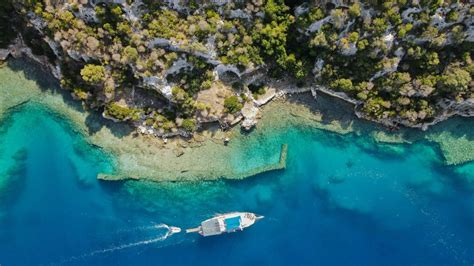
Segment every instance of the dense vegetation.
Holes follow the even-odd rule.
[[[157,1],[146,0],[143,6],[134,6],[135,1],[129,0],[126,5],[110,4],[87,5],[85,0],[66,4],[35,0],[24,0],[16,9],[31,21],[44,21],[44,25],[37,24],[48,40],[57,43],[56,52],[61,58],[63,76],[62,85],[91,106],[103,106],[107,115],[119,120],[132,120],[166,132],[180,128],[190,132],[198,127],[197,115],[209,110],[209,106],[197,100],[200,92],[211,88],[217,79],[214,69],[221,65],[232,67],[234,72],[243,73],[264,67],[270,77],[292,79],[299,85],[316,85],[344,93],[360,102],[360,111],[373,120],[389,119],[417,123],[430,121],[441,111],[440,100],[461,102],[474,98],[473,37],[468,38],[468,21],[474,14],[472,5],[455,1],[420,0],[418,5],[408,0],[372,1],[364,2],[352,1],[340,6],[324,1],[308,1],[296,6],[289,1],[275,0],[230,1],[219,6],[211,1],[195,0],[180,8]],[[229,84],[235,95],[225,97],[222,110],[226,113],[238,113],[246,102],[266,92],[265,85],[243,84],[238,80]],[[151,89],[159,92],[152,104],[136,103],[129,94],[140,89]]]
[[[460,23],[460,13],[467,17],[472,16],[473,8],[464,7],[462,10],[459,5],[446,1],[421,1],[421,5],[426,8],[417,10],[412,19],[402,17],[403,12],[413,7],[407,1],[385,1],[381,4],[371,6],[378,11],[376,16],[368,18],[361,15],[361,4],[355,3],[347,7],[323,11],[320,7],[311,7],[309,12],[301,19],[301,24],[308,23],[326,16],[332,16],[334,23],[325,24],[318,30],[310,34],[308,41],[311,55],[317,60],[322,60],[325,64],[317,71],[320,76],[319,81],[334,90],[344,92],[362,102],[362,112],[375,119],[398,118],[415,123],[431,120],[438,112],[440,99],[451,99],[458,102],[474,98],[474,92],[472,80],[474,66],[472,60],[474,43],[465,41],[465,26]],[[444,26],[435,23],[442,11],[450,9],[445,18],[446,22]]]

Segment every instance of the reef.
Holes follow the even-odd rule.
[[[164,172],[157,169],[155,176],[149,177],[144,177],[136,175],[125,175],[99,174],[97,178],[103,181],[110,181],[145,180],[158,182],[169,181],[199,181],[223,179],[227,179],[236,180],[248,178],[260,174],[276,171],[283,170],[286,168],[286,164],[288,148],[287,144],[283,144],[281,148],[280,155],[278,162],[272,163],[270,162],[264,165],[246,170],[242,171],[236,171],[237,167],[233,167],[231,168],[225,167],[226,171],[213,172],[203,168],[201,169],[192,169],[193,165],[189,165],[191,169],[185,169],[180,171]]]

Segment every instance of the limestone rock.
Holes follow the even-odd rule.
[[[8,57],[10,54],[10,50],[8,49],[0,49],[0,61],[5,61]]]
[[[247,131],[254,127],[257,123],[257,117],[259,113],[259,109],[252,103],[250,102],[246,102],[242,110],[241,111],[244,118],[244,119],[241,125],[243,129],[247,130]]]

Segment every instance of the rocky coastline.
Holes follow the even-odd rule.
[[[342,92],[337,92],[323,86],[316,85],[313,87],[299,88],[293,85],[276,80],[266,80],[267,84],[270,84],[268,91],[260,100],[255,100],[252,104],[244,106],[240,115],[231,122],[215,120],[203,122],[203,128],[207,122],[211,124],[218,122],[223,130],[228,130],[229,126],[233,126],[240,125],[244,130],[249,131],[256,125],[261,117],[261,108],[268,103],[275,99],[290,97],[295,94],[306,93],[310,92],[316,101],[319,93],[341,100],[353,105],[354,114],[360,119],[364,119],[370,121],[380,124],[392,130],[400,127],[415,128],[425,131],[429,128],[454,116],[469,117],[474,117],[474,99],[470,99],[460,102],[458,102],[446,99],[439,104],[443,109],[433,121],[427,122],[413,123],[407,120],[396,118],[375,119],[360,111],[361,101],[353,98]],[[53,65],[46,56],[36,55],[32,52],[31,48],[26,45],[20,36],[7,49],[0,49],[0,62],[6,62],[10,56],[16,59],[28,59],[38,64],[44,70],[50,73],[59,81],[61,80],[61,68],[57,65]],[[165,139],[176,137],[190,138],[193,133],[181,130],[174,132],[161,134],[157,134],[157,132],[139,124],[135,124],[137,130],[140,134],[151,135]],[[103,114],[101,115],[105,118],[119,123],[123,122]]]
[[[115,170],[109,173],[105,173],[97,178],[128,180],[135,179],[153,181],[187,181],[214,180],[222,178],[240,179],[269,171],[284,169],[282,154],[286,155],[286,147],[280,148],[281,143],[275,143],[271,141],[272,136],[290,129],[313,130],[323,130],[342,134],[373,135],[377,142],[395,145],[420,141],[427,141],[439,144],[447,164],[460,164],[474,160],[472,134],[469,134],[470,123],[455,118],[439,126],[435,126],[427,132],[407,129],[394,132],[390,132],[373,123],[358,119],[353,113],[351,104],[339,99],[321,95],[316,102],[310,92],[275,99],[262,108],[262,117],[259,126],[250,134],[243,134],[237,127],[223,132],[218,125],[196,133],[190,138],[174,138],[165,140],[144,134],[137,134],[133,128],[125,124],[102,119],[94,112],[84,110],[76,103],[67,99],[66,92],[48,87],[41,89],[35,81],[44,76],[44,70],[32,75],[35,70],[31,70],[36,64],[27,63],[20,60],[10,59],[0,75],[4,83],[0,88],[2,95],[9,95],[8,99],[0,99],[3,108],[21,105],[20,109],[33,105],[45,106],[52,115],[69,124],[92,146],[103,150],[114,158]],[[455,130],[465,127],[466,136],[459,137]],[[23,78],[23,71],[30,73],[28,79]],[[222,145],[227,137],[230,141],[227,146]],[[12,96],[10,88],[17,88]],[[11,72],[11,68],[21,72]]]
[[[401,126],[425,130],[430,127],[453,116],[474,117],[474,98],[456,99],[442,98],[436,105],[438,110],[433,118],[429,121],[385,115],[376,117],[368,114],[365,110],[363,101],[342,91],[337,91],[318,81],[324,62],[319,60],[313,69],[313,73],[316,80],[311,80],[303,85],[291,75],[285,74],[278,78],[268,77],[271,65],[267,64],[242,71],[235,65],[222,63],[214,54],[216,49],[209,46],[207,51],[195,50],[166,39],[156,38],[147,43],[149,47],[157,47],[175,52],[200,58],[212,66],[214,83],[220,87],[213,92],[214,84],[210,89],[209,96],[205,90],[197,96],[198,101],[206,102],[219,102],[215,107],[202,111],[198,111],[195,117],[195,123],[187,129],[181,126],[185,119],[179,117],[169,123],[176,125],[169,130],[164,130],[148,123],[151,119],[150,115],[140,114],[136,120],[131,121],[130,117],[119,119],[104,111],[102,117],[118,122],[124,120],[134,126],[140,134],[151,135],[165,139],[177,136],[188,138],[192,137],[193,131],[205,128],[207,124],[218,123],[224,131],[238,124],[247,132],[253,128],[261,117],[261,108],[273,99],[304,92],[311,92],[316,101],[319,93],[338,98],[354,105],[354,112],[357,117],[379,123],[391,129],[395,129]],[[31,27],[36,34],[35,38],[43,41],[50,51],[48,55],[36,55],[23,39],[22,34],[6,49],[0,50],[0,60],[4,61],[10,55],[16,58],[26,57],[40,64],[59,81],[64,81],[64,62],[88,62],[92,60],[87,53],[62,47],[65,44],[53,39],[45,33],[47,23],[41,16],[29,11],[26,15],[26,27]],[[147,77],[139,73],[136,64],[130,63],[126,64],[134,71],[138,81],[131,89],[133,95],[141,88],[157,91],[167,101],[172,105],[176,102],[171,92],[172,83],[166,80],[166,75],[173,75],[191,66],[185,57],[174,62],[166,72],[164,77],[155,76]],[[227,94],[227,99],[233,94],[227,85],[221,82],[229,79],[229,75],[234,75],[231,80],[235,79],[246,88],[258,84],[264,84],[265,90],[262,95],[257,96],[248,89],[243,90],[242,95],[250,99],[243,103],[241,109],[233,113],[223,113],[223,100],[216,100],[220,94]],[[77,18],[86,21],[97,20],[96,13],[97,3],[93,2],[75,7],[65,5],[62,10],[77,9],[74,14]],[[121,3],[116,3],[121,9],[127,21],[136,21],[143,14],[143,2],[134,0],[133,4]],[[334,14],[312,23],[308,28],[307,35],[316,32],[325,24],[334,24]],[[420,9],[412,10],[408,9],[403,12],[403,19],[407,21],[413,21],[412,14],[422,11]],[[118,102],[120,107],[124,101],[139,106],[142,98],[132,99],[122,95],[124,99]],[[373,10],[365,9],[362,5],[361,10],[363,18],[373,16]],[[87,104],[88,108],[102,111],[102,104],[98,103]],[[299,16],[306,12],[307,7],[303,5],[295,10],[295,14]],[[185,6],[172,6],[168,7],[179,11],[186,10]],[[341,28],[348,30],[353,23],[349,20]],[[378,77],[390,74],[390,70],[374,75]],[[344,3],[337,2],[330,2],[336,6],[347,7]],[[441,29],[451,25],[437,23],[437,27]],[[459,21],[464,21],[467,15],[463,13]],[[80,98],[76,92],[72,92],[74,97]],[[347,53],[343,51],[347,56],[354,53]],[[469,30],[467,40],[471,33]]]

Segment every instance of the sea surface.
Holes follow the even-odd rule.
[[[271,156],[285,142],[289,147],[287,170],[258,175],[243,181],[225,181],[182,183],[153,183],[132,181],[115,183],[101,182],[96,179],[97,172],[112,173],[115,165],[114,158],[98,148],[92,146],[65,121],[38,104],[26,103],[8,114],[0,123],[0,265],[234,265],[474,265],[474,163],[446,167],[437,147],[427,143],[387,145],[376,144],[370,137],[350,135],[343,136],[310,128],[286,128],[265,134],[251,133],[253,148],[243,147],[230,164],[244,168],[253,163],[244,159]],[[232,211],[251,211],[266,217],[242,232],[206,238],[184,233],[169,235],[166,225],[189,228],[216,214]]]

